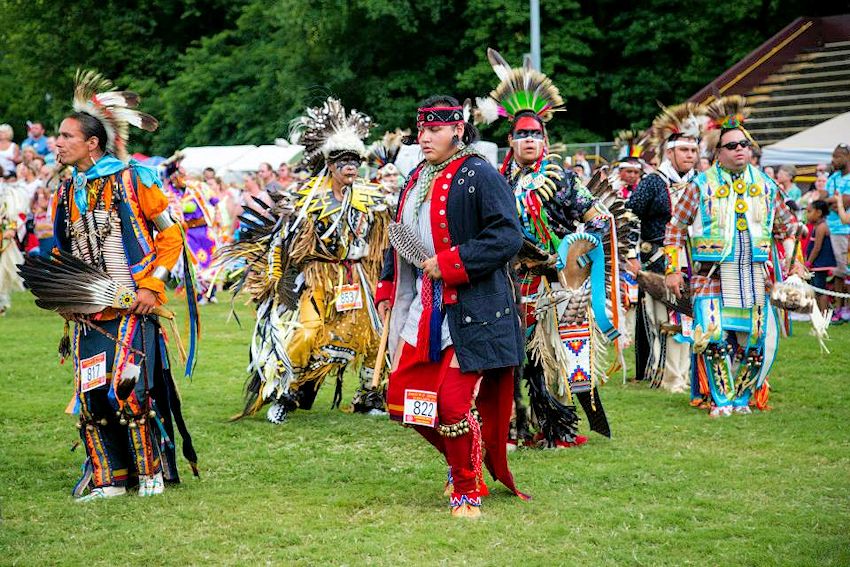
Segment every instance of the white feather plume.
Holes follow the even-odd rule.
[[[499,109],[499,104],[489,96],[487,97],[480,97],[476,98],[476,108],[477,112],[475,114],[476,123],[480,123],[491,124],[500,118]]]

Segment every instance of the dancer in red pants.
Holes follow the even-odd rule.
[[[450,467],[452,516],[480,517],[481,496],[486,494],[481,465],[520,497],[507,464],[505,444],[513,400],[513,369],[522,362],[524,345],[507,264],[523,244],[512,197],[506,182],[490,164],[469,146],[478,136],[465,111],[453,97],[439,96],[425,100],[418,113],[418,141],[425,158],[412,174],[400,198],[397,218],[409,240],[392,244],[375,297],[381,315],[392,305],[389,349],[394,361],[388,389],[388,407],[391,417],[415,428],[444,455]],[[416,250],[425,261],[411,261],[410,248]]]

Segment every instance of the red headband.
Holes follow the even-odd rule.
[[[417,127],[423,127],[453,125],[464,123],[463,114],[463,109],[460,105],[453,107],[442,107],[418,108]]]

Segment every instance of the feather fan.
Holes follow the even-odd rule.
[[[136,299],[135,291],[117,283],[105,272],[84,262],[67,252],[61,251],[47,259],[36,257],[28,257],[23,265],[18,268],[25,285],[36,297],[36,304],[41,308],[65,314],[95,314],[107,308],[126,309],[133,305]],[[157,307],[156,314],[168,316],[170,312]]]

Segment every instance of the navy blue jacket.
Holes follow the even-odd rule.
[[[462,372],[518,366],[523,362],[525,350],[508,264],[523,245],[514,196],[504,178],[483,158],[472,156],[449,166],[433,183],[431,218],[433,239],[445,287],[443,298],[449,329]],[[387,253],[375,301],[395,298],[395,269],[396,255],[391,248]],[[406,196],[414,186],[422,165],[414,172],[402,193],[399,202],[399,219]]]

